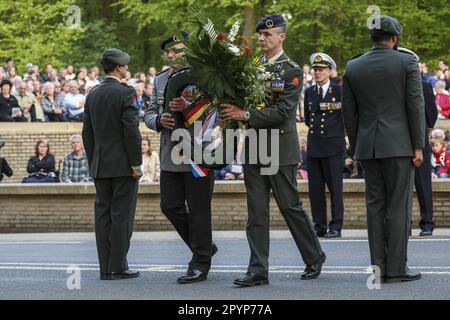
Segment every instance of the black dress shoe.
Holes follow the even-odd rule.
[[[100,280],[109,280],[109,274],[105,273],[101,273],[100,276]]]
[[[107,278],[104,280],[117,280],[124,279],[135,278],[139,276],[139,271],[131,270],[130,269],[120,272],[113,272],[107,275]]]
[[[266,285],[270,284],[268,278],[263,276],[257,275],[253,273],[247,273],[244,277],[236,279],[235,279],[233,283],[238,286],[243,287],[253,286],[258,285]]]
[[[319,260],[319,261],[314,264],[310,265],[307,265],[304,271],[301,275],[301,280],[311,280],[316,278],[320,275],[322,267],[322,264],[326,261],[326,256],[324,252],[322,256]]]
[[[420,237],[431,236],[432,236],[432,233],[434,233],[430,230],[422,230],[419,235]]]
[[[331,230],[329,231],[325,234],[325,238],[329,239],[334,238],[340,238],[341,236],[341,231],[335,230]]]
[[[213,242],[211,249],[211,257],[212,257],[217,253],[218,249],[217,245],[214,243]]]
[[[402,275],[397,277],[392,277],[386,276],[384,279],[384,283],[393,283],[409,281],[413,281],[421,279],[421,274],[422,273],[409,270]]]
[[[203,281],[207,279],[207,274],[197,269],[188,269],[185,274],[177,279],[177,282],[181,284],[195,283],[198,282]]]

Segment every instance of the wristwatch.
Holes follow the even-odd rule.
[[[249,121],[250,117],[250,112],[248,111],[244,113],[244,121]]]

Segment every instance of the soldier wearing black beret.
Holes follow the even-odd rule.
[[[94,181],[96,189],[95,214],[95,229],[101,280],[113,280],[138,277],[139,272],[130,270],[128,266],[127,257],[133,228],[138,188],[138,181],[142,175],[140,168],[142,163],[141,146],[141,135],[139,129],[139,118],[138,109],[134,106],[133,99],[135,95],[134,89],[120,81],[126,74],[130,57],[127,53],[115,48],[104,50],[100,61],[106,74],[104,81],[91,90],[86,99],[84,120],[82,133],[90,170],[90,174]]]
[[[306,266],[305,272],[301,276],[302,280],[314,279],[320,275],[322,266],[326,258],[315,233],[311,222],[302,206],[302,202],[299,198],[296,177],[297,166],[300,161],[300,153],[298,135],[296,123],[296,113],[302,87],[302,73],[298,65],[283,52],[283,43],[286,38],[286,23],[282,15],[274,14],[263,18],[257,25],[256,29],[259,34],[259,43],[264,55],[259,59],[265,66],[266,71],[274,74],[269,84],[272,91],[272,98],[270,104],[266,107],[245,112],[240,107],[228,104],[222,104],[221,119],[226,120],[235,120],[246,121],[251,128],[255,129],[258,135],[258,139],[262,139],[259,130],[277,129],[279,133],[279,148],[277,156],[279,156],[278,171],[270,174],[263,174],[261,160],[256,164],[248,163],[244,165],[244,178],[247,191],[248,213],[248,221],[246,231],[251,253],[249,265],[245,276],[234,281],[237,286],[248,286],[268,284],[269,262],[269,224],[270,216],[269,207],[270,191],[271,189],[281,212],[291,232]],[[267,143],[267,148],[271,150],[270,139],[259,143]]]

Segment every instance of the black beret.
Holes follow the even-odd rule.
[[[399,21],[398,20],[394,18],[389,16],[381,15],[382,16],[377,16],[373,18],[371,31],[375,34],[382,35],[392,35],[397,36],[401,34],[403,30],[401,25]],[[377,25],[377,22],[379,22],[379,25]]]
[[[112,63],[110,64],[119,65],[127,65],[130,61],[130,56],[126,53],[119,49],[113,48],[109,48],[104,51],[101,58],[101,62]]]
[[[162,40],[160,43],[160,46],[163,51],[164,51],[166,46],[174,42],[179,42],[179,40],[177,36],[175,35],[172,36]],[[189,37],[189,34],[185,31],[181,31],[182,36],[186,39],[190,38]]]
[[[257,32],[261,29],[269,29],[287,25],[282,15],[276,14],[272,14],[274,15],[270,15],[266,16],[259,21],[256,27],[256,32]]]
[[[12,82],[9,80],[7,79],[5,79],[1,81],[0,86],[0,87],[4,87],[2,86],[6,84],[10,85],[11,88],[12,86]]]

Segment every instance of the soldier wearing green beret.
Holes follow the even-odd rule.
[[[356,160],[360,161],[365,171],[368,235],[372,265],[379,266],[381,273],[381,281],[390,282],[410,281],[420,279],[420,273],[409,270],[407,266],[407,246],[410,227],[413,190],[414,167],[420,166],[423,160],[422,151],[425,139],[425,108],[421,77],[416,57],[396,51],[398,39],[403,30],[400,24],[394,17],[378,16],[373,19],[373,25],[371,31],[372,49],[348,62],[343,80],[343,108],[345,125],[347,130],[352,154]]]
[[[245,276],[234,281],[237,286],[251,286],[268,284],[269,259],[269,226],[270,216],[269,207],[270,191],[272,191],[279,208],[289,228],[306,265],[305,271],[301,276],[302,280],[314,279],[319,276],[326,256],[321,247],[311,222],[302,206],[297,187],[296,172],[300,157],[299,143],[296,122],[296,113],[302,86],[302,73],[298,65],[283,52],[283,42],[286,37],[286,24],[284,18],[280,15],[274,14],[263,18],[258,24],[256,30],[259,34],[259,43],[264,55],[260,60],[267,66],[266,70],[274,75],[270,85],[273,91],[272,103],[264,109],[254,109],[246,113],[238,106],[227,104],[222,105],[221,119],[226,120],[235,120],[246,121],[251,128],[255,129],[260,138],[260,130],[277,129],[279,133],[279,169],[274,175],[262,175],[260,164],[252,164],[248,163],[244,165],[244,178],[247,191],[248,219],[246,231],[251,253],[249,265]],[[271,151],[270,139],[265,141]]]
[[[142,163],[141,146],[141,135],[139,129],[139,118],[138,109],[134,106],[133,99],[135,92],[133,88],[121,82],[120,79],[125,77],[130,59],[128,54],[118,49],[112,48],[104,51],[101,58],[101,63],[107,75],[102,83],[93,88],[86,98],[84,122],[82,134],[90,169],[90,174],[94,181],[96,189],[95,214],[95,229],[101,280],[112,280],[138,277],[139,272],[128,269],[127,255],[133,228],[138,188],[138,181],[142,175],[140,168]]]

